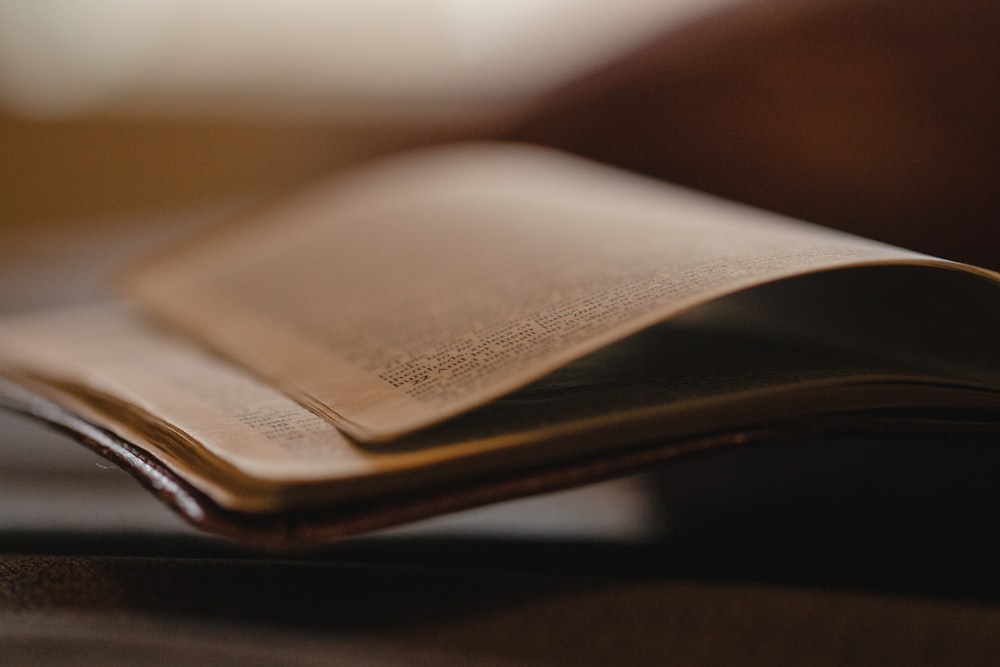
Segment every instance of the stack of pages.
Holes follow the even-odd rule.
[[[820,433],[928,434],[1000,432],[1000,276],[986,270],[942,260],[754,210],[537,147],[508,144],[466,144],[427,149],[374,162],[131,265],[119,276],[123,301],[13,318],[0,323],[0,403],[65,429],[127,469],[185,517],[208,531],[277,546],[305,544],[506,498],[607,478],[706,450]]]

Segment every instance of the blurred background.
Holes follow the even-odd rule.
[[[35,266],[49,263],[52,252],[71,264],[83,251],[68,239],[100,229],[101,243],[133,249],[138,227],[155,228],[151,242],[306,182],[361,159],[428,142],[481,138],[504,138],[541,143],[764,207],[954,259],[1000,267],[998,166],[1000,162],[1000,5],[986,0],[709,0],[527,0],[499,3],[482,0],[369,1],[95,0],[83,4],[41,0],[3,0],[0,9],[0,263]]]
[[[234,0],[97,0],[80,5],[48,0],[4,0],[0,6],[0,264],[31,289],[7,290],[0,298],[0,310],[73,300],[92,294],[109,268],[128,256],[364,158],[434,141],[496,137],[542,95],[622,55],[671,26],[680,25],[726,2],[630,0],[612,3],[587,0],[492,2],[484,0],[238,2]]]

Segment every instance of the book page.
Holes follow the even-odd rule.
[[[130,309],[119,305],[101,305],[9,318],[0,325],[0,365],[8,374],[34,378],[34,384],[44,383],[62,388],[63,393],[91,393],[119,404],[108,412],[133,410],[172,427],[214,456],[246,474],[265,479],[308,479],[364,470],[363,461],[336,428],[282,394],[225,362],[160,329]]]
[[[265,511],[340,500],[363,498],[398,485],[392,474],[456,458],[477,449],[467,443],[445,440],[440,447],[385,454],[364,451],[325,420],[244,371],[167,332],[120,303],[75,308],[9,318],[0,323],[0,394],[31,395],[47,400],[147,451],[173,472],[223,506],[236,510]]]
[[[842,267],[881,263],[947,263],[914,253],[750,209],[542,149],[500,145],[469,145],[429,150],[391,159],[343,176],[260,213],[256,219],[235,223],[144,262],[126,276],[125,288],[147,308],[270,381],[361,440],[387,440],[469,410],[606,345],[695,306],[747,287],[791,276]]]
[[[457,418],[387,443],[368,445],[350,440],[331,424],[240,369],[119,306],[96,306],[10,318],[0,323],[0,404],[19,387],[139,447],[224,507],[245,511],[272,511],[352,501],[567,460],[574,460],[647,441],[667,440],[842,411],[881,408],[959,408],[997,411],[1000,401],[995,376],[985,384],[975,377],[938,368],[932,360],[888,353],[881,346],[829,340],[821,319],[811,332],[772,317],[774,301],[790,295],[772,286],[739,293],[677,316],[566,365],[535,382]],[[953,342],[993,352],[984,361],[996,360],[994,337],[971,326]],[[826,299],[836,293],[798,278],[806,293]],[[880,278],[863,270],[854,274],[855,289]],[[983,296],[995,304],[997,290]]]

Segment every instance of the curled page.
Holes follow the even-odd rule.
[[[459,414],[524,385],[569,362],[663,320],[730,293],[778,279],[837,268],[889,263],[958,265],[740,206],[542,149],[518,146],[478,144],[427,150],[379,163],[312,189],[301,196],[141,263],[126,276],[126,289],[145,307],[271,382],[357,438],[371,442],[391,439]]]

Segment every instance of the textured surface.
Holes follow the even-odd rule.
[[[310,664],[325,657],[335,664],[546,664],[556,665],[655,664],[854,664],[884,660],[894,664],[990,664],[1000,647],[998,605],[858,590],[828,581],[788,582],[788,572],[820,571],[777,553],[772,564],[747,560],[747,554],[698,554],[651,548],[608,550],[585,544],[542,545],[515,541],[492,543],[395,540],[354,545],[306,560],[262,560],[243,557],[51,556],[0,556],[0,652],[5,664],[70,663],[83,657],[93,664],[167,664],[181,658],[262,664],[279,656],[285,664]],[[822,564],[827,571],[842,569],[832,560]],[[869,568],[887,567],[876,559]]]

